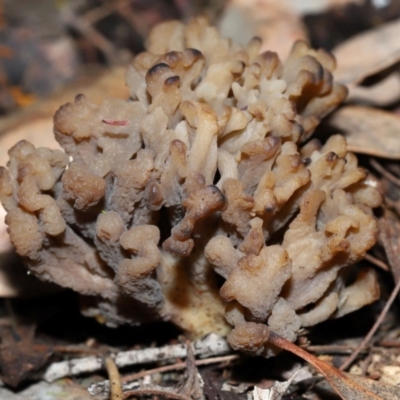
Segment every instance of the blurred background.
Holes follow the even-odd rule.
[[[256,34],[264,39],[264,47],[279,52],[281,57],[285,57],[294,39],[306,38],[315,46],[330,50],[344,40],[354,35],[400,16],[400,0],[394,0],[258,0],[213,0],[35,0],[3,0],[0,4],[0,115],[4,115],[21,107],[25,107],[50,94],[63,85],[72,83],[80,78],[80,85],[85,85],[84,74],[92,78],[101,73],[101,69],[126,65],[133,56],[144,49],[146,37],[153,25],[161,21],[172,19],[188,20],[197,14],[204,14],[223,31],[224,35],[244,43]]]

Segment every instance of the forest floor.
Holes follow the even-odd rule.
[[[103,384],[106,379],[124,387],[124,398],[205,398],[209,400],[263,399],[320,400],[340,398],[337,392],[349,399],[400,399],[400,312],[399,308],[400,266],[400,0],[255,1],[157,0],[83,0],[72,2],[5,0],[0,6],[0,165],[6,165],[8,149],[19,140],[26,139],[38,146],[56,146],[52,131],[52,116],[60,105],[72,100],[79,91],[100,102],[104,97],[128,98],[124,81],[125,69],[132,57],[144,49],[146,37],[155,23],[170,19],[186,20],[203,13],[228,36],[238,40],[249,40],[254,34],[263,38],[263,50],[274,50],[284,59],[295,39],[306,39],[315,47],[331,51],[337,59],[336,80],[347,85],[349,92],[348,100],[318,128],[313,137],[326,138],[333,129],[344,134],[351,150],[359,156],[360,164],[368,169],[384,197],[383,205],[376,213],[380,228],[379,241],[360,264],[375,269],[381,288],[381,300],[342,318],[329,320],[303,332],[296,342],[297,346],[316,358],[307,362],[295,355],[297,350],[284,351],[274,358],[252,357],[230,351],[214,352],[195,358],[188,347],[184,356],[173,354],[174,346],[187,347],[187,342],[177,328],[167,323],[112,329],[80,315],[77,294],[41,282],[27,275],[20,258],[13,253],[3,221],[5,212],[0,208],[0,374],[4,385],[0,387],[0,398],[4,400],[33,399],[117,399],[117,394],[110,394]],[[162,346],[173,355],[164,360],[154,357],[143,364],[120,367],[101,361],[102,367],[90,369],[90,358],[105,360],[108,355],[132,350],[145,352]],[[60,361],[81,359],[82,373],[66,373],[53,382],[45,373]],[[324,365],[337,367],[350,373],[344,377]]]

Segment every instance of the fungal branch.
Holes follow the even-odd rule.
[[[345,98],[347,89],[333,80],[335,59],[323,50],[313,50],[304,42],[296,42],[287,60],[281,61],[273,51],[259,54],[260,40],[256,38],[244,47],[225,39],[203,17],[186,24],[172,20],[156,26],[150,34],[147,50],[134,58],[127,72],[127,81],[131,97],[128,101],[109,99],[98,105],[82,95],[59,109],[54,117],[54,134],[64,151],[37,148],[24,140],[9,150],[10,160],[8,168],[0,168],[0,198],[8,213],[6,218],[12,242],[30,270],[40,278],[80,293],[83,313],[115,326],[125,323],[138,324],[156,320],[170,320],[195,338],[210,332],[226,334],[233,348],[266,356],[275,355],[278,349],[264,340],[269,329],[294,342],[301,327],[312,326],[328,318],[343,316],[379,298],[379,289],[373,270],[362,269],[354,282],[349,285],[347,278],[352,265],[363,258],[376,241],[378,227],[371,210],[382,202],[379,193],[367,184],[365,171],[358,167],[356,157],[347,151],[345,139],[339,135],[331,136],[325,144],[309,139],[320,120]]]

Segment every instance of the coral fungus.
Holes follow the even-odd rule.
[[[365,183],[366,171],[357,166],[357,157],[347,152],[345,138],[334,135],[323,145],[314,140],[306,142],[322,118],[339,104],[346,95],[346,88],[333,82],[334,58],[323,50],[311,50],[304,42],[296,42],[288,59],[283,63],[272,51],[259,54],[260,40],[255,38],[244,48],[225,39],[201,17],[186,25],[177,21],[163,23],[155,27],[149,37],[147,51],[135,57],[126,73],[131,99],[127,101],[110,99],[98,106],[82,95],[58,110],[54,118],[54,134],[65,152],[34,147],[27,142],[20,142],[11,149],[8,169],[0,169],[0,197],[8,213],[6,218],[12,242],[30,270],[41,279],[51,281],[81,293],[83,314],[100,318],[111,326],[126,323],[141,323],[151,320],[170,320],[195,336],[210,332],[227,333],[233,325],[229,338],[232,347],[259,354],[273,354],[273,349],[265,345],[266,336],[262,324],[293,342],[301,326],[312,326],[330,317],[341,316],[375,300],[380,295],[375,276],[371,270],[362,271],[354,283],[348,285],[349,266],[360,260],[377,239],[377,224],[371,210],[380,204],[380,195]]]

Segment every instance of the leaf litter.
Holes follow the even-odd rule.
[[[398,38],[400,34],[400,19],[394,21],[380,26],[360,34],[337,46],[333,51],[336,58],[338,67],[334,75],[338,81],[345,84],[352,85],[361,83],[365,78],[377,73],[400,61],[400,48]]]
[[[329,120],[330,125],[343,132],[348,144],[349,150],[358,153],[367,154],[372,156],[398,160],[400,159],[400,115],[387,111],[370,107],[354,105],[346,105],[335,112]]]
[[[400,20],[394,20],[353,37],[334,49],[338,65],[335,78],[348,85],[350,103],[344,106],[333,114],[329,121],[334,128],[343,131],[352,151],[374,157],[395,160],[400,160],[400,118],[395,104],[400,102],[400,73],[397,65],[400,61]],[[322,374],[342,399],[400,399],[400,387],[386,383],[382,380],[375,380],[342,371],[271,332],[271,342],[303,358]],[[33,328],[0,328],[0,366],[3,381],[11,385],[17,385],[34,371],[47,364],[52,354],[50,347],[39,347],[35,344]],[[246,398],[246,393],[222,394],[220,387],[214,386],[214,381],[203,383],[198,368],[199,361],[195,359],[188,346],[188,356],[185,366],[185,375],[181,376],[181,383],[172,386],[160,385],[142,370],[143,383],[123,393],[119,390],[113,392],[111,399],[115,400],[123,397],[147,395],[160,396],[182,400],[201,399],[208,390],[222,399]],[[387,198],[385,210],[379,221],[380,229],[380,244],[376,249],[376,260],[390,266],[394,281],[400,282],[400,248],[399,244],[400,232],[399,210],[394,205],[397,200]],[[270,388],[260,387],[256,384],[244,387],[254,387],[253,391],[248,391],[248,397],[257,400],[285,398],[284,392],[292,385],[292,378],[282,383],[272,383]],[[227,381],[232,364],[242,360],[237,358],[224,361],[219,360],[215,371],[223,371],[220,376]],[[124,380],[114,363],[108,360],[110,379],[121,389]],[[396,372],[396,360],[392,360],[393,365],[386,365],[387,374]],[[366,370],[371,377],[375,377],[374,360]],[[263,8],[264,15],[257,15],[258,19],[268,20],[268,12]],[[357,359],[362,348],[360,346],[354,350],[353,359]],[[400,188],[391,187],[391,191],[400,195]],[[178,359],[176,370],[182,369],[182,362]],[[291,17],[300,21],[299,16],[291,13]],[[386,178],[383,173],[378,179],[384,182]],[[13,129],[7,128],[9,138]],[[158,373],[170,374],[166,369]],[[369,78],[373,83],[364,84]],[[236,6],[240,1],[232,2]],[[211,400],[210,395],[204,397]],[[285,18],[284,12],[280,18]],[[175,368],[172,364],[170,371]],[[388,107],[383,109],[375,107]],[[292,4],[288,1],[283,3]]]

